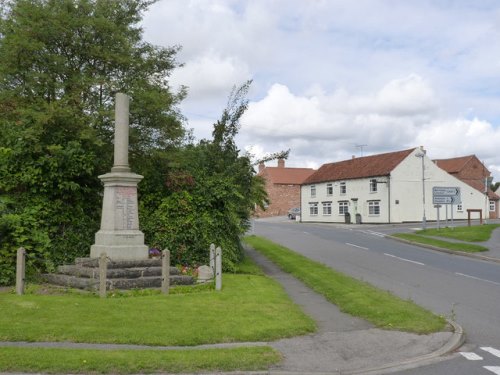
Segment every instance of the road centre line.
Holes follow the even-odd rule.
[[[352,246],[357,248],[365,250],[369,250],[369,248],[364,247],[349,243],[346,243],[346,245]]]
[[[480,278],[473,276],[461,273],[455,272],[455,274],[461,276],[476,280],[485,282],[500,286],[500,283],[485,279]]]
[[[490,347],[481,347],[482,350],[487,352],[499,358],[500,358],[500,350]]]
[[[420,262],[415,261],[404,258],[399,257],[391,254],[385,253],[383,254],[385,255],[394,258],[398,259],[399,260],[416,264],[420,265],[425,266],[425,264]]]

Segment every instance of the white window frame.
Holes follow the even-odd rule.
[[[376,193],[378,190],[377,184],[377,180],[375,179],[370,179],[369,185],[369,189],[370,193]]]
[[[368,212],[369,216],[380,216],[380,201],[376,200],[378,201],[368,201]]]
[[[312,198],[316,197],[316,185],[311,185],[310,188],[310,194]]]
[[[331,216],[332,212],[332,202],[330,201],[326,202],[322,202],[323,208],[323,216]]]
[[[489,200],[489,211],[491,212],[495,212],[496,210],[496,204],[494,200]]]
[[[458,204],[457,205],[457,212],[462,212],[463,210],[463,205],[464,204],[460,203]]]
[[[310,202],[309,205],[309,210],[310,216],[317,216],[318,214],[318,203],[316,202]]]
[[[347,189],[346,182],[344,181],[342,182],[340,182],[340,186],[339,191],[340,195],[345,195],[347,193]]]
[[[347,201],[339,201],[338,204],[338,211],[339,215],[344,215],[349,212],[349,202]]]
[[[327,183],[326,188],[326,195],[328,196],[332,196],[333,194],[333,183]]]

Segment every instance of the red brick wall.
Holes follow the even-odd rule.
[[[480,160],[476,158],[472,158],[460,171],[456,176],[457,178],[462,179],[471,179],[475,180],[480,181],[482,187],[481,191],[484,191],[484,183],[485,177],[490,175],[489,171],[485,169],[484,165],[482,164]],[[489,211],[489,200],[488,200],[487,208],[490,219],[499,218],[499,203],[498,201],[495,203],[496,211]]]
[[[300,207],[300,185],[284,185],[267,183],[266,186],[270,203],[266,211],[257,210],[256,216],[261,217],[282,216],[287,215],[290,208],[296,207]]]

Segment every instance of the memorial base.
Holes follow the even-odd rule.
[[[97,258],[104,252],[110,259],[117,260],[137,260],[148,259],[149,255],[148,247],[144,243],[144,235],[141,231],[135,230],[116,232],[118,231],[107,231],[99,230],[95,236],[95,244],[91,246],[90,257],[93,258]]]

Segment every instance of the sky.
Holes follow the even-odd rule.
[[[237,143],[240,150],[250,152],[256,160],[274,152],[291,149],[286,166],[319,168],[322,164],[351,158],[424,146],[431,160],[475,154],[493,174],[495,181],[500,181],[500,1],[476,0],[235,0],[159,0],[145,13],[142,24],[145,41],[162,46],[182,46],[176,60],[184,65],[174,70],[169,82],[174,90],[183,85],[188,87],[188,96],[179,107],[197,139],[210,138],[213,124],[221,116],[232,88],[252,79],[248,109],[242,118]]]

